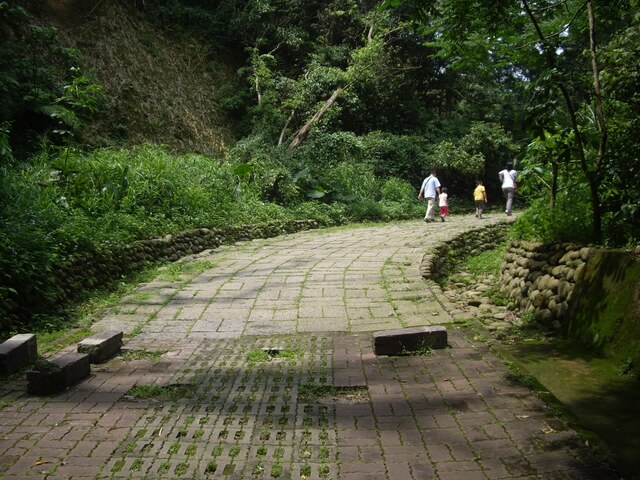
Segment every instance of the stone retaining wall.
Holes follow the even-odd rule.
[[[63,264],[56,269],[49,279],[55,293],[54,303],[61,305],[75,298],[84,290],[109,283],[154,262],[167,260],[174,261],[188,255],[194,254],[238,241],[244,241],[259,238],[269,238],[284,234],[317,228],[320,224],[315,220],[295,220],[286,222],[272,222],[264,224],[234,226],[220,229],[199,228],[160,238],[138,241],[128,246],[115,246],[108,250],[96,252],[84,252],[71,257]],[[15,303],[0,305],[0,316],[7,318],[9,325],[30,313],[22,311],[20,306]]]
[[[630,250],[617,250],[579,246],[572,244],[546,244],[514,240],[509,245],[504,256],[498,281],[501,291],[518,310],[532,312],[535,319],[542,324],[556,329],[568,338],[574,339],[619,362],[625,375],[632,374],[640,379],[640,247]],[[492,248],[504,239],[508,226],[502,223],[482,230],[474,230],[463,234],[445,245],[440,245],[425,254],[420,269],[423,277],[436,279],[447,274],[450,266],[456,263],[455,257],[473,255]]]
[[[422,277],[436,279],[447,275],[450,268],[458,259],[478,254],[484,251],[495,248],[496,244],[502,243],[505,239],[509,224],[504,222],[468,231],[463,233],[444,244],[437,245],[433,250],[426,253],[422,260],[420,267],[420,272]]]
[[[237,241],[244,241],[259,238],[268,238],[309,229],[318,228],[318,222],[314,220],[298,220],[286,222],[273,222],[261,225],[244,225],[219,229],[201,228],[182,232],[175,235],[167,235],[161,238],[139,241],[129,246],[119,247],[104,253],[85,254],[75,257],[61,268],[57,273],[54,279],[61,302],[71,298],[80,290],[97,286],[121,277],[125,273],[138,270],[151,263],[164,260],[175,261],[183,257]]]
[[[552,324],[556,327],[560,326],[559,320],[567,314],[575,284],[583,275],[586,263],[592,253],[592,249],[571,244],[559,244],[547,245],[535,242],[516,241],[511,243],[502,263],[500,280],[501,290],[522,311],[533,311],[537,320],[546,324]]]

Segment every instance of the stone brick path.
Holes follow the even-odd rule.
[[[508,371],[488,349],[455,321],[462,313],[434,283],[421,279],[417,270],[423,255],[429,248],[479,224],[474,217],[455,217],[443,224],[407,223],[310,232],[234,245],[203,254],[193,261],[205,265],[199,273],[168,274],[140,287],[95,325],[96,331],[118,328],[126,331],[126,353],[93,369],[91,377],[64,393],[49,397],[28,397],[22,378],[5,381],[0,388],[0,479],[192,479],[343,479],[347,480],[506,479],[617,479],[529,389],[508,381]],[[450,348],[413,356],[389,357],[373,355],[371,332],[421,325],[447,325]],[[484,223],[503,220],[497,216]]]

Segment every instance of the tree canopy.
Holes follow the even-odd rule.
[[[601,2],[589,0],[536,1],[444,1],[414,2],[410,0],[387,0],[386,6],[409,14],[414,27],[447,67],[462,77],[472,72],[489,80],[495,86],[517,93],[522,100],[522,126],[532,139],[521,164],[533,195],[549,194],[551,210],[558,206],[559,196],[591,211],[591,238],[601,242],[604,231],[624,225],[620,237],[637,238],[639,204],[633,193],[637,188],[636,180],[637,148],[631,151],[635,122],[632,112],[637,105],[634,93],[620,94],[638,79],[637,37],[639,26],[638,1]],[[578,195],[587,196],[589,204],[585,205]]]
[[[0,0],[0,316],[12,322],[22,315],[46,311],[67,297],[52,281],[64,263],[85,255],[89,258],[128,242],[194,228],[307,218],[329,225],[348,221],[412,218],[421,213],[416,190],[429,168],[436,167],[456,212],[471,204],[474,179],[482,179],[495,206],[501,193],[496,173],[511,160],[519,172],[519,200],[526,210],[512,229],[517,236],[545,241],[637,245],[640,238],[640,183],[637,134],[640,109],[640,10],[637,0],[385,0],[241,0],[175,0],[98,2],[90,9],[82,2],[24,2]]]

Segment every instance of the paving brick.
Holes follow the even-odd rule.
[[[85,354],[69,352],[58,356],[47,362],[47,365],[27,372],[28,386],[28,390],[29,394],[42,395],[57,393],[76,383],[89,375],[90,371],[89,357]]]
[[[418,296],[427,299],[440,290],[400,266],[415,259],[415,227],[391,226],[392,232],[379,233],[378,227],[367,228],[367,235],[350,231],[327,243],[334,234],[290,239],[286,254],[271,244],[230,247],[215,268],[198,277],[195,283],[154,282],[153,289],[163,289],[154,301],[168,302],[165,306],[125,304],[133,312],[149,306],[160,314],[155,318],[126,315],[130,332],[138,322],[149,322],[127,345],[133,350],[166,350],[161,361],[113,359],[95,368],[93,377],[54,398],[25,397],[23,379],[7,392],[0,385],[0,396],[9,395],[12,403],[0,410],[0,480],[31,476],[30,464],[15,465],[37,452],[39,441],[46,452],[74,459],[48,478],[70,480],[74,478],[180,478],[272,479],[272,467],[282,468],[280,478],[398,480],[573,478],[614,480],[599,474],[599,464],[586,454],[570,429],[547,436],[539,431],[552,420],[550,413],[527,388],[505,384],[506,369],[484,344],[467,339],[465,331],[453,330],[446,337],[451,349],[434,350],[430,356],[375,356],[371,331],[401,329],[399,317],[408,325],[428,325],[447,316],[441,304],[426,300],[423,307],[385,318],[375,312],[393,312],[387,297]],[[193,389],[179,398],[132,399],[123,396],[134,384],[154,385],[189,384]],[[330,386],[367,385],[361,399],[339,393],[302,399],[299,386],[306,383]],[[247,362],[248,354],[255,349],[275,348],[299,351],[291,358],[271,358],[262,362]],[[198,321],[185,321],[189,308],[205,312]],[[445,229],[431,232],[433,243],[449,237]],[[351,315],[350,322],[330,316],[345,308]],[[277,312],[282,304],[286,307],[285,321],[278,323]],[[210,461],[218,462],[215,474],[205,472]],[[380,272],[384,272],[387,288],[380,287]],[[342,334],[329,331],[337,326],[346,330]],[[310,316],[299,323],[299,311]],[[452,222],[445,228],[463,228]],[[15,469],[6,475],[4,465]],[[103,471],[94,476],[97,464]]]
[[[20,370],[29,364],[35,362],[38,356],[37,349],[37,342],[35,334],[19,334],[13,336],[0,344],[0,375],[8,375]]]
[[[416,480],[428,480],[437,479],[438,477],[432,464],[427,462],[417,462],[409,464],[410,468],[413,475]]]
[[[379,332],[373,335],[374,354],[379,355],[398,355],[409,352],[416,351],[426,348],[441,349],[447,347],[447,331],[445,326],[431,326],[429,327],[417,327]]]
[[[487,477],[484,472],[480,471],[438,471],[438,476],[439,480],[487,480]],[[488,480],[496,480],[491,478]]]
[[[341,478],[345,478],[349,479],[354,478],[368,478],[386,478],[384,463],[349,463],[345,462],[340,464],[340,472]],[[361,475],[370,475],[369,477],[365,477]]]
[[[426,458],[426,451],[424,447],[416,446],[409,446],[404,445],[398,446],[384,447],[384,453],[387,464],[398,463],[404,463],[408,464],[414,462],[418,462]]]
[[[358,462],[362,462],[362,457],[360,453],[360,446],[355,446],[341,445],[339,449],[338,458],[340,462],[351,463]]]
[[[360,450],[363,462],[368,463],[377,462],[383,460],[383,451],[377,446],[361,446]]]
[[[409,464],[405,463],[387,463],[386,465],[388,473],[388,477],[395,480],[417,480],[412,474]]]

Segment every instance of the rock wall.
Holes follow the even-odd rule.
[[[48,299],[52,304],[62,305],[78,297],[81,292],[116,280],[131,272],[139,270],[145,266],[158,261],[175,261],[182,257],[238,241],[273,237],[283,234],[317,228],[320,224],[314,220],[295,220],[284,222],[273,222],[265,224],[236,226],[218,229],[199,228],[160,238],[139,241],[127,246],[111,246],[100,251],[77,254],[69,258],[46,279],[53,288],[46,290],[54,292]],[[0,304],[0,327],[4,318],[8,325],[28,319],[30,312],[26,311],[16,303]]]
[[[632,373],[640,379],[640,246],[634,250],[616,250],[578,246],[571,244],[556,244],[548,245],[532,242],[514,241],[509,244],[502,263],[499,281],[501,291],[518,310],[532,312],[536,320],[542,324],[556,329],[565,337],[577,340],[610,358],[620,362],[622,374]],[[447,275],[450,267],[461,257],[473,255],[492,248],[506,237],[508,225],[498,224],[493,226],[468,232],[443,245],[439,245],[425,254],[420,268],[422,277],[436,279]]]
[[[314,220],[297,220],[286,222],[275,222],[259,225],[246,225],[217,229],[201,228],[182,232],[175,235],[167,235],[161,238],[139,241],[129,246],[118,247],[109,251],[83,254],[72,259],[59,269],[53,280],[61,303],[76,296],[79,291],[112,281],[129,272],[139,270],[146,265],[158,261],[174,261],[187,255],[194,254],[226,244],[260,238],[267,238],[309,229],[318,228],[318,222]]]
[[[502,263],[500,280],[501,290],[521,311],[533,311],[537,321],[560,328],[560,321],[569,311],[570,302],[576,283],[583,275],[586,264],[592,253],[592,248],[580,247],[570,244],[557,244],[549,245],[533,242],[516,241],[511,243]]]
[[[593,249],[575,287],[567,314],[561,321],[562,333],[570,338],[574,338],[594,347],[608,357],[617,359],[623,367],[621,373],[629,373],[633,371],[640,379],[640,251]]]
[[[425,254],[420,265],[420,272],[422,277],[436,279],[447,275],[452,265],[456,263],[459,259],[469,256],[476,255],[484,251],[492,249],[498,244],[505,240],[509,225],[508,223],[504,222],[468,231],[454,238],[448,242],[437,246],[432,250]]]

